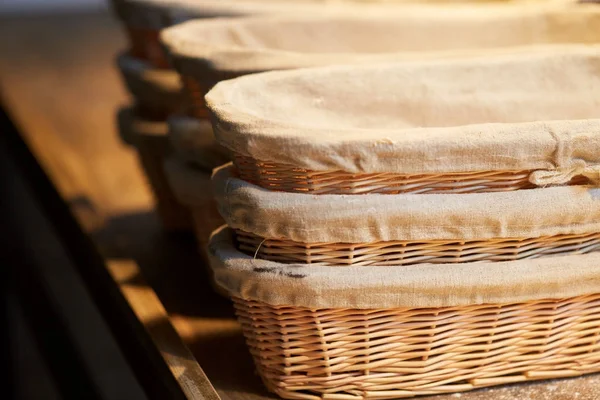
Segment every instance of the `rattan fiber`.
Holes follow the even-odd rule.
[[[236,154],[233,160],[241,179],[267,189],[277,191],[319,194],[363,194],[372,193],[389,194],[412,193],[466,193],[499,192],[535,188],[536,186],[529,182],[529,175],[532,171],[488,171],[456,173],[414,175],[407,175],[392,173],[382,173],[354,174],[342,171],[312,171],[283,164],[264,162]],[[584,184],[588,180],[582,177],[578,177],[570,181],[570,185]]]
[[[314,309],[286,306],[276,306],[234,298],[237,315],[258,370],[268,389],[284,398],[313,400],[322,399],[340,400],[401,398],[423,395],[465,391],[495,385],[544,379],[575,376],[600,370],[600,294],[557,300],[544,300],[510,304],[495,304],[445,308],[349,309]]]
[[[236,229],[237,246],[240,251],[258,258],[277,262],[332,265],[407,265],[423,263],[445,264],[484,261],[510,261],[556,255],[581,254],[600,251],[600,233],[576,235],[561,235],[532,238],[501,238],[486,240],[458,241],[454,240],[414,241],[394,241],[356,244],[342,243],[303,243],[281,239],[264,238]]]

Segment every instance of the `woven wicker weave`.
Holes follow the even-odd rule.
[[[495,304],[445,308],[409,308],[364,310],[346,309],[313,309],[285,306],[273,306],[253,301],[234,299],[237,314],[258,370],[266,386],[283,398],[312,400],[323,399],[350,400],[366,398],[379,399],[403,398],[421,395],[466,391],[487,386],[544,379],[575,376],[600,370],[600,294],[557,300],[544,300],[510,304]]]
[[[458,241],[446,240],[424,241],[396,241],[359,244],[337,243],[323,243],[307,244],[287,240],[267,239],[238,230],[236,236],[239,250],[245,253],[261,259],[286,263],[296,263],[334,265],[407,265],[423,263],[443,264],[482,261],[508,261],[556,255],[581,254],[600,251],[600,233],[576,235],[562,235],[533,238],[501,238],[489,240]]]
[[[258,161],[246,156],[235,155],[234,162],[241,179],[270,190],[289,192],[309,192],[313,194],[359,194],[374,193],[389,194],[412,193],[466,193],[497,192],[535,188],[536,186],[529,182],[529,175],[532,171],[489,171],[420,175],[404,175],[391,173],[365,174],[353,174],[342,171],[311,171],[288,165]],[[587,178],[577,177],[568,184],[573,185],[586,184]]]

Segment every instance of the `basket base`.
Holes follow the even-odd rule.
[[[451,308],[354,310],[350,309],[328,309],[314,310],[298,307],[276,306],[233,298],[236,311],[258,370],[267,388],[283,398],[312,400],[327,399],[391,399],[459,392],[512,383],[577,376],[600,371],[600,294],[558,300],[544,300],[510,304],[477,305]]]

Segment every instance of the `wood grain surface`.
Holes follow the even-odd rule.
[[[0,93],[7,109],[25,136],[26,141],[83,227],[92,237],[106,260],[107,267],[136,314],[146,327],[167,364],[189,398],[208,399],[217,398],[213,386],[220,398],[251,400],[276,398],[266,392],[256,374],[229,301],[215,294],[207,283],[205,267],[197,254],[195,240],[191,235],[168,235],[161,231],[158,220],[152,210],[152,199],[137,161],[135,152],[121,143],[115,130],[115,114],[118,107],[130,101],[118,77],[114,61],[116,53],[125,48],[125,41],[118,24],[111,15],[100,13],[43,17],[0,18]],[[428,399],[503,400],[600,400],[600,375],[578,378],[503,387],[452,395],[428,397]]]

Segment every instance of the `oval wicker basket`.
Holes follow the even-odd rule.
[[[217,210],[215,200],[212,194],[211,181],[211,172],[200,169],[196,166],[182,161],[176,157],[170,157],[163,162],[164,169],[169,184],[178,202],[189,208],[193,218],[193,229],[201,251],[203,258],[207,261],[206,251],[209,238],[212,232],[217,228],[223,224],[223,220]]]
[[[229,252],[229,262],[223,252],[222,234],[215,234],[212,245],[212,264],[219,282],[233,298],[237,314],[260,376],[269,390],[286,399],[390,399],[466,391],[489,386],[543,379],[570,377],[600,371],[600,294],[571,295],[560,298],[535,297],[532,289],[525,300],[513,301],[516,291],[512,284],[497,284],[498,271],[489,272],[485,266],[476,273],[509,300],[486,303],[477,302],[475,293],[488,290],[481,281],[477,287],[465,284],[455,292],[469,291],[458,304],[441,306],[391,306],[396,300],[380,300],[382,307],[333,307],[303,306],[303,302],[361,303],[368,293],[375,299],[382,299],[376,292],[388,292],[391,299],[397,291],[398,302],[410,295],[410,302],[428,304],[435,293],[448,294],[465,276],[458,273],[459,279],[441,291],[430,291],[431,280],[423,280],[420,300],[398,288],[380,286],[347,288],[340,292],[334,276],[322,274],[327,280],[313,290],[308,290],[318,275],[308,283],[300,283],[310,274],[298,263],[288,272]],[[260,299],[272,297],[268,288],[276,285],[286,303],[279,303],[281,295],[271,302]],[[371,278],[361,277],[361,270],[350,272],[358,283]],[[571,277],[561,282],[568,287],[578,286]],[[523,284],[520,288],[544,288],[532,280],[530,287]],[[394,281],[384,270],[385,277],[374,281]],[[516,279],[531,279],[513,270]],[[340,278],[348,267],[339,266]],[[560,294],[562,289],[547,281]],[[462,304],[473,296],[470,304]]]
[[[120,54],[116,60],[124,82],[128,90],[133,97],[137,106],[139,112],[156,120],[166,120],[167,116],[173,113],[184,110],[184,97],[182,93],[182,86],[179,77],[175,71],[166,69],[159,69],[144,61],[134,58],[127,54]]]
[[[189,163],[210,174],[213,169],[231,161],[228,152],[221,146],[216,143],[210,122],[182,115],[175,115],[170,117],[168,121],[169,127],[169,139],[175,156],[182,161]]]
[[[192,217],[192,226],[198,245],[198,249],[212,286],[215,291],[223,296],[227,297],[226,293],[215,283],[212,271],[209,267],[208,246],[209,239],[213,231],[223,224],[223,220],[218,211],[212,191],[210,170],[206,171],[191,163],[182,161],[179,157],[174,156],[167,159],[164,163],[164,170],[169,183],[173,190],[175,196],[179,202],[189,209]]]
[[[597,92],[600,81],[594,71],[600,63],[596,46],[573,46],[529,54],[508,54],[469,59],[306,69],[251,75],[220,83],[206,97],[215,118],[213,125],[217,141],[232,152],[241,178],[271,190],[317,194],[410,193],[461,193],[510,191],[555,185],[580,185],[598,181],[596,167],[600,150],[600,138],[594,104],[600,102]],[[367,106],[364,100],[367,95],[375,99]],[[561,98],[569,90],[568,98]]]
[[[148,120],[138,117],[136,108],[125,108],[120,110],[117,117],[119,133],[124,142],[136,148],[140,162],[156,201],[156,209],[164,228],[170,231],[191,230],[191,217],[189,211],[178,202],[174,195],[165,175],[163,168],[164,161],[170,152],[170,148],[167,136],[167,126],[165,122]]]
[[[571,377],[600,371],[600,294],[555,300],[543,300],[509,304],[494,304],[439,308],[410,308],[361,310],[343,309],[315,309],[287,306],[277,306],[234,298],[236,312],[258,371],[267,388],[283,398],[312,400],[329,399],[394,399],[466,391],[490,386],[538,380]]]
[[[457,7],[404,6],[400,12],[388,9],[383,12],[346,12],[331,16],[300,13],[286,15],[194,21],[165,30],[161,36],[172,58],[174,66],[182,76],[186,92],[193,107],[191,114],[199,118],[208,118],[203,96],[219,81],[259,72],[336,64],[373,61],[454,57],[480,51],[498,51],[502,48],[545,44],[600,43],[600,11],[596,6],[571,3],[547,3],[543,5],[496,4],[483,6]]]
[[[118,17],[124,24],[130,47],[130,54],[135,57],[149,62],[157,68],[168,68],[170,64],[169,58],[159,40],[160,30],[193,19],[201,19],[219,17],[233,17],[266,14],[306,14],[317,15],[327,12],[339,13],[348,8],[348,4],[352,3],[354,7],[364,11],[379,7],[376,5],[365,3],[358,0],[348,0],[341,3],[332,3],[325,0],[296,0],[285,2],[274,0],[179,0],[175,2],[170,0],[112,0],[113,6]],[[481,1],[479,0],[459,0],[459,2]],[[394,0],[393,3],[402,3],[406,0]],[[370,3],[381,3],[384,1],[371,1]],[[388,2],[385,7],[391,7]]]
[[[363,66],[346,66],[265,73],[220,83],[206,97],[215,116],[214,130],[218,141],[232,151],[239,179],[272,191],[296,193],[307,201],[290,204],[286,219],[274,219],[274,210],[284,197],[248,197],[248,191],[239,190],[240,201],[221,196],[221,209],[229,225],[237,229],[239,249],[256,257],[287,263],[299,262],[332,265],[405,265],[423,263],[458,263],[472,261],[505,261],[565,254],[581,254],[600,250],[600,232],[594,228],[575,232],[570,229],[579,224],[557,212],[553,220],[564,219],[564,227],[548,234],[532,228],[515,235],[507,234],[509,227],[522,223],[518,217],[506,224],[499,219],[507,208],[497,208],[498,216],[490,215],[471,223],[494,228],[496,235],[455,237],[450,229],[442,236],[409,238],[398,234],[394,237],[347,241],[331,236],[293,238],[288,229],[292,219],[299,221],[294,232],[349,228],[323,216],[321,222],[309,216],[315,212],[332,213],[336,205],[311,210],[312,195],[336,196],[343,211],[360,219],[360,212],[344,204],[359,204],[350,197],[381,195],[463,196],[466,201],[471,193],[490,194],[484,200],[491,203],[509,193],[530,192],[539,204],[522,213],[536,214],[539,207],[551,207],[544,195],[546,186],[580,186],[583,192],[599,184],[600,125],[593,104],[600,104],[600,79],[594,71],[600,67],[597,47],[575,47],[556,54],[505,55],[479,59]],[[473,219],[468,209],[452,217],[441,214],[429,223],[452,226]],[[375,232],[380,232],[377,222],[388,217],[383,211],[362,221]],[[253,207],[242,217],[242,199],[251,199],[272,213]],[[364,88],[371,89],[377,104],[365,111]],[[566,86],[571,86],[572,100],[562,99]],[[439,202],[428,206],[441,207],[449,201],[439,196]],[[523,206],[509,201],[505,206],[513,209]],[[575,196],[575,192],[565,192],[565,196]]]
[[[379,265],[450,264],[487,261],[499,262],[571,254],[583,254],[600,251],[600,225],[595,223],[600,211],[595,199],[596,189],[584,186],[495,193],[370,195],[358,196],[337,195],[311,196],[300,193],[271,192],[236,177],[234,168],[230,165],[218,169],[213,176],[216,199],[220,210],[228,225],[235,229],[237,249],[256,258],[285,263],[368,266]],[[539,210],[539,204],[549,203],[555,206]]]

